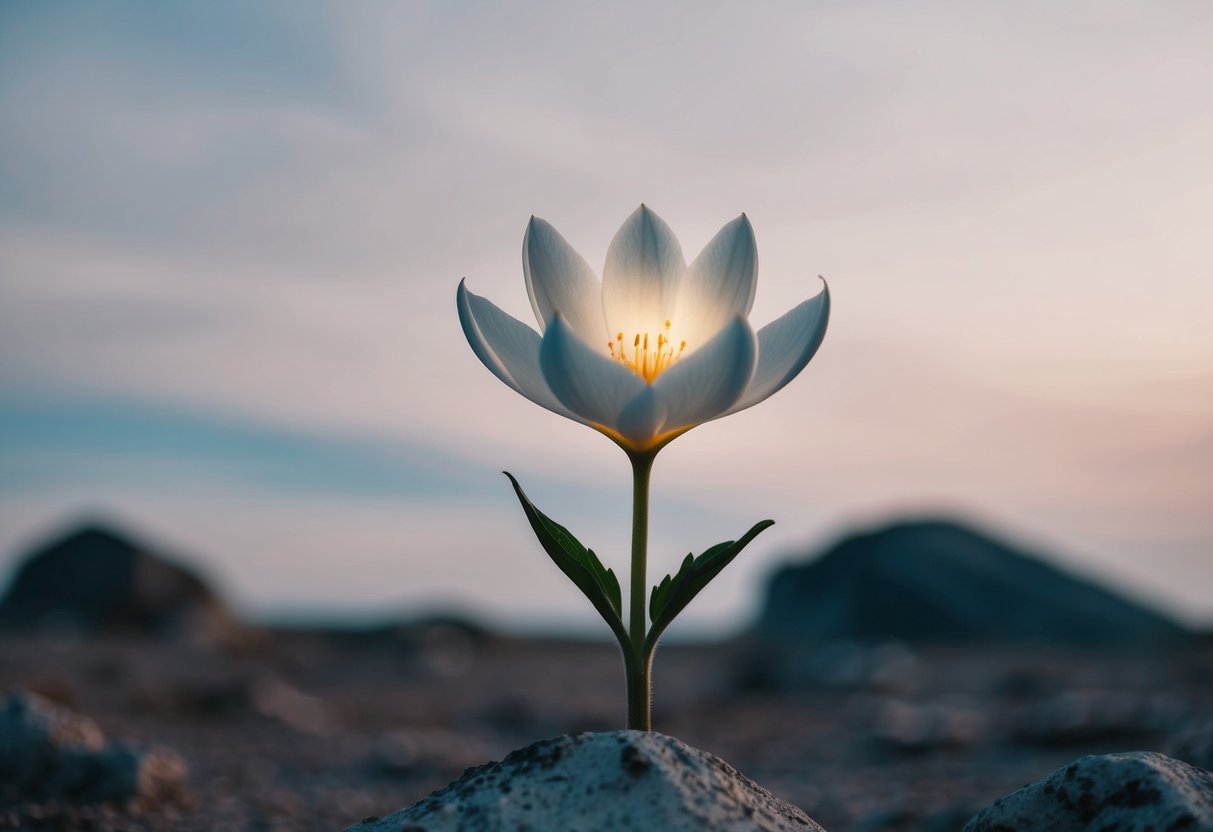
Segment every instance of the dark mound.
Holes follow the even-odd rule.
[[[66,629],[83,634],[122,633],[153,635],[195,634],[202,630],[210,632],[231,627],[231,620],[217,596],[200,577],[145,546],[111,530],[99,527],[84,527],[31,553],[22,563],[0,607],[0,627],[12,630]]]
[[[770,578],[757,634],[776,641],[893,638],[920,642],[995,641],[1060,642],[1072,644],[1107,644],[1177,638],[1186,634],[1176,623],[1110,591],[1070,575],[1030,555],[972,529],[946,521],[928,520],[899,523],[871,532],[849,536],[809,563],[785,566]]]

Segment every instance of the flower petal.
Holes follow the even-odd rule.
[[[539,363],[540,337],[534,330],[506,313],[484,298],[471,293],[461,280],[457,292],[457,305],[461,324],[468,341],[476,355],[489,370],[512,389],[539,405],[568,418],[583,422],[559,402],[546,383]]]
[[[734,413],[757,404],[775,393],[800,373],[818,349],[825,335],[829,316],[830,300],[828,283],[822,292],[799,305],[758,332],[758,365],[752,380],[740,399],[727,413]]]
[[[758,354],[757,340],[752,329],[744,317],[738,315],[710,341],[694,353],[681,360],[655,380],[653,387],[666,410],[666,419],[662,429],[663,433],[708,421],[721,415],[731,407],[745,391],[754,373]]]
[[[525,233],[523,245],[523,265],[527,291],[541,331],[545,330],[548,323],[557,312],[563,314],[571,326],[587,341],[595,342],[608,337],[602,313],[601,284],[596,274],[586,261],[550,223],[532,216]]]
[[[559,313],[550,323],[544,335],[539,352],[539,362],[547,385],[562,405],[582,418],[613,430],[617,428],[620,414],[647,386],[642,378],[589,346],[576,334]]]
[[[752,306],[757,285],[758,255],[752,227],[747,216],[743,214],[722,228],[690,265],[680,286],[674,318],[681,337],[686,338],[692,349],[703,345],[724,326],[738,315],[748,316]]]
[[[685,261],[678,241],[666,223],[642,204],[623,224],[609,246],[603,273],[602,301],[605,320],[609,333],[623,331],[628,338],[636,333],[661,331],[663,322],[673,314],[679,284],[685,270]]]
[[[656,437],[666,419],[667,412],[663,402],[651,385],[646,385],[644,390],[626,406],[620,415],[615,429],[619,434],[630,442],[637,448],[644,448],[650,445],[652,440]]]

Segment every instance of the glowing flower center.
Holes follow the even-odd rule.
[[[671,322],[667,319],[664,323],[664,330],[656,334],[655,338],[650,341],[650,333],[636,333],[631,341],[630,350],[622,331],[617,333],[615,340],[607,342],[612,358],[621,363],[651,384],[658,375],[675,363],[686,349],[686,340],[680,341],[676,349],[670,335]]]

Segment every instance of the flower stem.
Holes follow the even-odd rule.
[[[651,731],[651,673],[652,653],[646,650],[647,624],[646,604],[647,584],[646,572],[650,475],[655,452],[629,454],[633,469],[633,512],[629,641],[631,650],[625,650],[625,668],[626,674],[629,729]]]
[[[633,730],[652,731],[651,710],[651,677],[652,653],[643,654],[631,652],[625,656],[628,709],[628,728]]]

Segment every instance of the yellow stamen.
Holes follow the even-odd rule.
[[[614,341],[608,341],[608,350],[612,359],[618,361],[650,383],[677,361],[686,349],[686,340],[679,342],[679,347],[676,352],[673,346],[675,342],[670,335],[671,321],[665,320],[662,332],[640,332],[635,334],[632,340],[633,351],[629,354],[624,347],[624,333],[621,331],[616,334]],[[655,336],[656,350],[650,350],[650,336]]]

